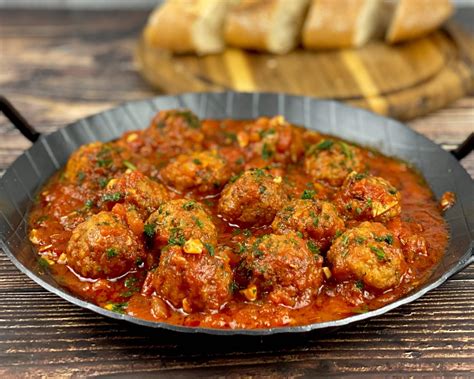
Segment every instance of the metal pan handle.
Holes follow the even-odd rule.
[[[19,131],[29,140],[33,142],[37,141],[41,134],[37,131],[35,129],[19,112],[5,97],[0,95],[0,110]]]
[[[470,152],[474,150],[474,132],[473,132],[455,149],[451,150],[451,154],[458,160],[460,160],[467,156]]]
[[[474,131],[455,149],[451,150],[451,154],[458,160],[462,160],[465,157],[472,151],[474,150]],[[470,248],[470,256],[467,256],[465,260],[459,262],[452,275],[454,275],[458,273],[471,264],[474,263],[474,241]]]

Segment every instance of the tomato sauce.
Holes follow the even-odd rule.
[[[232,279],[231,297],[217,310],[186,311],[159,294],[153,283],[152,275],[160,264],[160,251],[151,251],[145,235],[138,235],[145,259],[118,277],[83,277],[67,263],[72,261],[67,252],[69,242],[78,225],[107,208],[103,194],[111,180],[127,170],[138,171],[162,184],[161,170],[176,158],[176,154],[186,154],[194,150],[203,151],[218,150],[235,177],[245,170],[268,167],[273,177],[282,179],[286,201],[303,198],[336,204],[344,223],[344,229],[337,232],[332,241],[343,238],[346,231],[360,226],[363,221],[373,222],[370,218],[362,220],[345,213],[337,199],[342,184],[309,174],[307,161],[312,145],[323,149],[342,140],[290,125],[273,132],[266,126],[256,134],[250,125],[256,121],[204,120],[197,127],[190,122],[185,132],[174,126],[162,126],[156,118],[148,130],[128,132],[109,146],[120,148],[121,160],[116,166],[112,159],[82,161],[83,168],[71,179],[70,164],[52,177],[40,191],[29,216],[30,238],[38,253],[41,268],[49,271],[60,284],[84,299],[110,310],[143,319],[196,327],[225,328],[264,328],[308,324],[339,319],[381,307],[405,295],[426,281],[441,259],[448,242],[448,230],[432,193],[420,174],[407,163],[383,155],[371,149],[355,147],[364,175],[379,177],[392,185],[401,196],[399,213],[388,218],[380,217],[376,220],[388,230],[396,248],[402,252],[406,266],[395,286],[380,288],[368,285],[356,274],[343,277],[334,274],[336,263],[328,260],[328,251],[337,247],[318,248],[316,253],[329,274],[321,273],[322,281],[311,300],[300,306],[277,305],[259,285],[258,297],[251,299],[243,295],[244,287]],[[231,222],[219,213],[222,187],[209,194],[198,193],[192,190],[180,191],[166,183],[169,200],[185,198],[201,203],[215,226],[217,233],[217,246],[229,246],[228,260],[234,276],[242,257],[235,252],[240,243],[273,233],[272,224],[256,225]],[[289,153],[294,147],[294,132],[302,137],[302,153]],[[134,231],[146,228],[146,216],[137,216]],[[161,139],[153,135],[155,128],[160,134],[165,129],[169,138]],[[278,140],[270,139],[265,144],[266,132],[278,135]],[[343,141],[342,151],[347,158]],[[279,119],[277,126],[286,122]],[[89,165],[96,165],[91,171]]]

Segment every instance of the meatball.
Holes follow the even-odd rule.
[[[230,287],[232,280],[232,272],[228,263],[224,256],[209,250],[196,242],[199,248],[186,253],[186,246],[168,246],[162,250],[159,266],[153,275],[153,286],[157,294],[177,308],[182,308],[187,313],[218,310],[231,298]]]
[[[101,202],[110,207],[114,204],[118,203],[122,203],[134,207],[145,219],[163,203],[168,200],[169,196],[165,187],[161,184],[149,178],[138,171],[131,171],[109,181],[107,185],[105,193],[101,196]]]
[[[150,126],[147,131],[147,135],[151,140],[151,144],[154,149],[158,149],[158,153],[166,157],[170,157],[191,151],[201,150],[204,139],[204,135],[201,129],[201,122],[198,117],[188,110],[165,110],[158,113],[152,121]]]
[[[244,130],[237,133],[237,139],[240,147],[245,148],[248,159],[259,158],[267,163],[274,162],[288,163],[297,161],[299,157],[303,155],[304,149],[302,138],[302,130],[291,125],[285,120],[283,116],[277,116],[272,118],[262,117],[245,126]]]
[[[200,194],[210,194],[217,193],[228,181],[232,173],[226,160],[215,151],[203,151],[189,154],[180,155],[173,161],[161,170],[161,176],[164,182],[182,192],[193,190]]]
[[[306,173],[316,180],[323,180],[334,186],[340,186],[349,172],[353,171],[362,171],[363,167],[360,149],[354,146],[341,141],[337,141],[329,139],[322,139],[319,143],[311,145],[307,151],[304,164]]]
[[[401,202],[401,196],[397,189],[384,179],[379,177],[352,172],[345,180],[336,197],[340,209],[354,219],[359,220],[386,220],[398,216],[401,211],[400,200]]]
[[[109,176],[127,170],[126,164],[130,156],[129,151],[112,143],[93,142],[89,144],[81,146],[78,150],[73,153],[67,163],[64,175],[69,182],[80,185],[84,183],[93,183],[98,187],[104,187]]]
[[[278,234],[285,234],[291,231],[299,232],[305,238],[310,238],[314,240],[319,249],[324,250],[328,248],[332,240],[338,231],[344,230],[344,222],[339,215],[335,206],[329,202],[316,200],[304,199],[295,199],[284,205],[282,209],[277,214],[272,224],[273,231]]]
[[[161,205],[158,210],[151,214],[146,223],[145,228],[146,235],[154,240],[154,246],[160,248],[168,244],[182,246],[190,239],[197,239],[206,245],[211,245],[215,246],[217,242],[217,230],[210,217],[201,204],[193,200],[181,199],[169,201]]]
[[[116,278],[139,266],[145,257],[145,254],[143,246],[139,239],[131,232],[123,220],[118,216],[110,212],[104,211],[92,216],[87,220],[76,227],[73,231],[66,249],[67,263],[74,271],[83,277],[96,279],[99,278]]]
[[[243,260],[239,267],[249,279],[246,290],[240,291],[250,300],[267,296],[274,303],[294,307],[306,306],[317,294],[322,281],[322,257],[310,251],[307,242],[293,233],[285,235],[279,235],[271,234],[251,240],[243,248]]]
[[[282,188],[281,181],[281,177],[275,177],[269,174],[268,170],[260,169],[252,169],[246,171],[232,183],[228,183],[222,192],[221,196],[218,203],[218,211],[226,220],[237,223],[259,225],[270,224],[286,199],[286,195]]]
[[[400,245],[398,238],[392,235],[390,231],[382,224],[373,222],[363,222],[357,227],[348,230],[335,240],[332,245],[327,254],[327,258],[332,266],[332,272],[335,278],[339,280],[354,279],[363,281],[368,286],[380,290],[385,290],[397,286],[405,272],[407,267]]]

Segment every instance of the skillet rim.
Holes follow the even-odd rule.
[[[182,326],[163,322],[149,321],[124,314],[113,312],[77,297],[67,292],[61,287],[56,288],[42,279],[40,273],[36,273],[22,264],[16,257],[7,245],[2,232],[0,246],[8,257],[21,272],[45,289],[73,304],[110,318],[130,322],[137,325],[189,334],[198,334],[234,336],[238,335],[255,336],[309,332],[313,330],[332,329],[347,325],[381,315],[400,306],[414,301],[442,284],[450,277],[474,261],[474,240],[471,232],[469,229],[471,241],[467,250],[450,270],[446,270],[437,280],[430,284],[414,290],[407,295],[378,309],[336,320],[297,326],[251,329],[224,329]],[[39,140],[21,154],[6,170],[0,181],[2,184],[8,171],[12,169],[16,161],[25,155],[37,144],[60,133],[62,129],[70,128],[80,123],[85,123],[98,115],[129,106],[140,104],[151,103],[155,106],[161,101],[168,99],[176,99],[179,104],[181,99],[189,97],[212,96],[258,96],[262,97],[273,96],[313,102],[330,106],[346,108],[349,112],[376,119],[381,123],[380,127],[387,127],[386,122],[394,123],[421,139],[444,154],[450,154],[428,138],[399,121],[373,113],[367,110],[358,108],[333,100],[319,99],[311,97],[272,92],[247,92],[225,91],[223,92],[189,92],[176,95],[164,95],[138,100],[123,102],[113,107],[103,111],[77,120],[59,128],[50,134],[41,136]],[[464,175],[470,176],[458,161],[452,157],[449,167],[461,168]],[[412,165],[424,176],[423,169],[417,167],[415,163],[407,161]],[[304,125],[307,129],[318,130],[318,128]],[[30,213],[31,202],[29,202],[26,214]],[[45,178],[40,185],[41,186],[50,178]],[[463,213],[464,222],[469,218]],[[453,232],[449,230],[449,237]]]

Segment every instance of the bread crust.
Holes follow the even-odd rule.
[[[225,41],[228,45],[245,49],[265,51],[269,51],[275,53],[286,53],[297,45],[299,38],[299,34],[309,0],[241,0],[240,3],[231,8],[226,17],[224,31],[224,37]],[[275,29],[278,25],[279,19],[287,9],[295,18],[293,25],[282,25],[281,27],[286,28],[287,38],[292,39],[292,41],[278,45],[271,42],[271,38],[275,37]]]
[[[356,38],[358,30],[358,20],[368,0],[313,0],[303,28],[302,40],[305,48],[314,49],[337,48],[351,47],[356,46]]]
[[[399,1],[386,34],[386,41],[390,43],[394,43],[416,38],[424,35],[436,29],[450,17],[453,11],[453,6],[449,0],[399,0]]]
[[[223,16],[230,0],[169,0],[160,7],[156,8],[150,16],[146,27],[144,33],[145,42],[151,47],[164,49],[176,53],[190,53],[195,52],[199,54],[214,53],[221,51],[225,48],[222,32],[222,26],[213,34],[212,42],[206,43],[206,37],[199,36],[199,26],[208,25],[217,18],[217,25],[224,20]]]
[[[184,2],[167,2],[160,7],[155,9],[150,16],[144,31],[145,42],[151,47],[164,49],[178,53],[186,53],[195,51],[192,36],[192,26],[197,18],[197,13],[191,9],[193,7],[186,7]]]
[[[266,50],[267,46],[266,38],[271,27],[270,22],[272,15],[277,5],[278,0],[245,0],[233,7],[228,13],[225,21],[224,34],[225,41],[228,45],[247,49]]]

